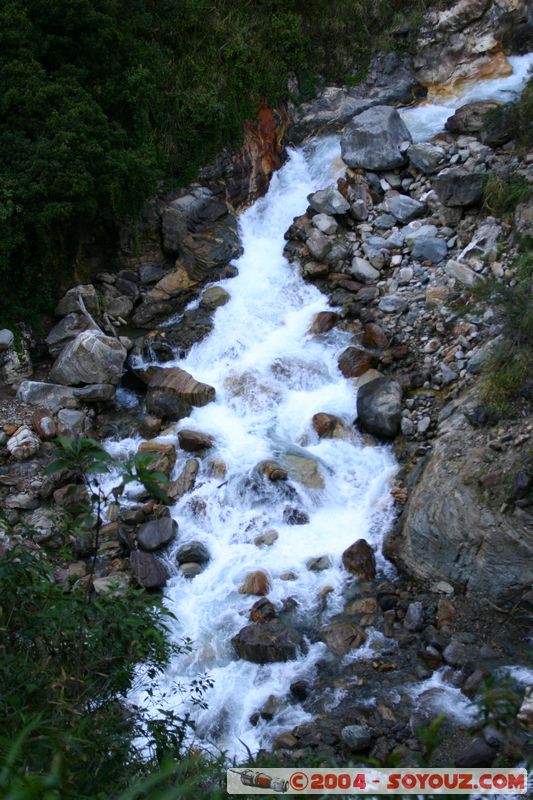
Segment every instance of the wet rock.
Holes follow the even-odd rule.
[[[258,623],[263,623],[275,618],[276,616],[276,610],[274,605],[266,598],[261,598],[251,608],[249,617],[251,622]]]
[[[207,287],[202,297],[200,303],[201,306],[209,309],[215,309],[224,305],[230,301],[230,295],[226,290],[219,286]]]
[[[419,143],[410,145],[407,151],[407,155],[412,166],[427,175],[434,173],[442,162],[444,157],[444,153],[442,149],[431,144],[427,143]]]
[[[168,477],[174,468],[176,461],[176,451],[173,444],[154,441],[148,441],[141,443],[137,453],[150,455],[154,458],[148,466],[148,470],[156,472],[162,472]]]
[[[349,167],[380,171],[381,170],[394,169],[404,164],[406,160],[405,153],[400,151],[400,146],[405,142],[411,142],[411,136],[396,109],[386,106],[376,106],[354,117],[344,130],[341,140],[341,150],[342,158]]]
[[[214,446],[215,442],[214,438],[210,435],[202,432],[187,429],[183,429],[178,432],[178,438],[181,449],[182,449],[188,452],[201,452]]]
[[[26,424],[17,429],[15,433],[8,439],[6,446],[9,453],[17,460],[23,460],[31,457],[39,450],[41,443],[39,438]]]
[[[479,172],[470,172],[460,167],[443,169],[433,180],[433,187],[439,199],[445,206],[456,207],[468,207],[479,203],[482,198],[487,173]]]
[[[308,201],[311,207],[317,212],[328,215],[341,215],[347,213],[350,208],[350,205],[340,192],[333,186],[316,192],[308,196]]]
[[[257,664],[262,664],[287,661],[296,658],[298,653],[304,646],[303,636],[297,631],[285,626],[280,620],[275,619],[261,624],[251,624],[246,626],[232,639],[232,643],[239,657]]]
[[[306,566],[309,571],[318,572],[323,571],[328,569],[332,566],[332,562],[330,557],[326,555],[309,559],[306,562]]]
[[[352,574],[366,580],[373,580],[376,575],[376,562],[373,550],[365,539],[359,539],[345,550],[342,555],[342,562],[345,569]]]
[[[379,270],[374,268],[366,259],[357,256],[353,258],[351,266],[351,273],[355,278],[363,283],[370,284],[374,283],[379,280],[380,276]]]
[[[210,559],[210,555],[206,546],[200,542],[196,541],[191,541],[179,547],[175,557],[178,564],[189,563],[206,564]]]
[[[363,374],[370,369],[376,366],[377,362],[376,356],[371,352],[362,348],[350,346],[341,354],[338,360],[338,366],[342,374],[346,378],[357,377]]]
[[[78,334],[74,340],[64,347],[50,371],[50,380],[60,384],[75,386],[81,384],[117,384],[122,376],[123,369],[127,351],[118,340],[93,330],[89,330]]]
[[[164,517],[142,524],[137,532],[137,542],[143,551],[150,552],[160,549],[169,543],[175,538],[178,528],[177,522],[169,517]]]
[[[406,629],[412,632],[417,632],[422,630],[424,626],[424,616],[423,605],[419,600],[414,602],[411,602],[407,608],[403,623]]]
[[[139,431],[142,436],[149,438],[155,437],[160,432],[162,425],[162,418],[152,415],[145,415],[141,420],[139,426]]]
[[[261,545],[271,546],[279,537],[278,532],[274,530],[270,530],[263,533],[254,538],[254,544],[257,546],[263,546]]]
[[[287,731],[276,736],[273,742],[272,747],[273,750],[290,750],[294,749],[299,745],[299,741],[291,732]]]
[[[216,279],[221,275],[221,268],[243,253],[239,237],[237,221],[235,215],[227,215],[196,233],[188,233],[181,242],[180,253],[189,276],[196,281],[204,281],[209,278]]]
[[[363,430],[385,439],[393,438],[400,431],[401,415],[401,400],[402,394],[400,385],[395,380],[388,378],[378,378],[360,387],[357,394],[357,420],[359,425]]]
[[[179,565],[179,570],[182,575],[187,579],[191,579],[199,574],[204,570],[204,566],[196,562],[185,562]]]
[[[300,509],[293,507],[286,507],[283,512],[283,520],[286,524],[291,525],[304,525],[309,523],[309,518],[308,514]]]
[[[315,335],[325,333],[332,329],[336,325],[340,318],[339,315],[334,312],[324,311],[326,312],[319,312],[314,318],[310,330],[311,333]]]
[[[182,471],[176,480],[170,482],[166,488],[166,493],[169,498],[175,502],[193,489],[199,469],[199,463],[197,459],[192,458],[187,460]]]
[[[132,575],[139,585],[146,589],[159,589],[164,587],[169,577],[167,567],[152,553],[135,550],[130,554],[130,563],[132,571]]]
[[[351,622],[345,621],[337,621],[329,624],[320,629],[319,633],[321,639],[334,654],[340,657],[345,655],[352,650],[361,646],[366,641],[367,636],[363,629]]]
[[[239,588],[239,592],[242,594],[259,595],[259,596],[268,594],[270,587],[270,580],[267,574],[261,570],[256,571],[248,574]]]
[[[461,106],[446,121],[445,126],[446,130],[460,134],[476,133],[483,128],[486,115],[501,105],[498,101],[481,100],[468,103]]]
[[[177,419],[189,416],[192,406],[203,406],[215,399],[215,389],[208,385],[197,381],[188,373],[178,368],[170,368],[157,371],[150,381],[146,399],[146,404],[148,412],[164,418]]]
[[[320,438],[332,438],[345,432],[345,427],[343,422],[337,417],[333,415],[321,412],[314,415],[312,419],[312,424],[314,429]]]
[[[298,680],[291,683],[290,687],[290,691],[294,698],[298,701],[303,701],[310,695],[311,688],[307,681],[303,680]]]
[[[348,725],[341,729],[341,739],[351,753],[365,752],[371,745],[374,737],[370,728],[365,725]]]
[[[280,481],[284,481],[288,479],[288,471],[283,466],[272,460],[266,460],[261,462],[256,466],[256,470],[270,481],[275,482]]]
[[[85,403],[100,402],[110,402],[115,398],[116,386],[108,383],[98,383],[80,387],[76,387],[73,392],[75,399]]]
[[[420,216],[422,216],[426,208],[425,204],[407,195],[392,192],[388,194],[385,202],[385,206],[388,212],[394,216],[399,221],[405,224]]]
[[[85,429],[86,421],[86,416],[84,412],[73,409],[61,409],[57,414],[57,426],[58,432],[62,435],[78,438],[82,437]]]
[[[294,455],[287,455],[284,460],[288,470],[288,474],[291,479],[296,481],[309,488],[319,489],[323,489],[325,485],[318,463],[315,459]]]
[[[438,264],[446,258],[448,253],[448,248],[446,242],[442,239],[432,238],[420,239],[415,242],[411,252],[412,257],[421,261],[429,261],[434,264]]]

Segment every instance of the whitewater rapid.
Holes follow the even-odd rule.
[[[208,708],[193,708],[197,737],[205,747],[223,751],[239,760],[269,744],[277,734],[310,718],[289,694],[289,685],[297,679],[312,678],[318,659],[326,653],[323,643],[311,643],[306,654],[293,661],[260,666],[237,658],[230,640],[248,621],[249,610],[257,598],[238,593],[246,574],[261,568],[271,577],[270,600],[279,608],[290,599],[295,601],[294,623],[323,622],[342,609],[346,575],[341,566],[341,552],[356,540],[364,537],[376,548],[378,568],[387,573],[391,569],[381,555],[381,544],[394,515],[389,488],[397,467],[389,446],[368,446],[355,430],[351,439],[319,439],[310,422],[317,411],[338,415],[351,429],[356,413],[356,389],[353,382],[343,378],[337,367],[338,356],[350,342],[350,335],[337,329],[316,337],[309,332],[315,314],[328,309],[327,297],[302,280],[298,268],[283,257],[284,235],[294,218],[305,211],[309,194],[332,183],[341,172],[339,138],[330,136],[289,152],[286,164],[274,175],[267,194],[239,217],[243,256],[236,261],[238,277],[220,283],[232,299],[216,312],[213,332],[185,357],[164,365],[181,367],[216,389],[216,400],[170,428],[159,440],[177,445],[179,457],[173,478],[182,470],[186,454],[179,450],[177,433],[180,428],[192,428],[213,435],[216,444],[203,459],[195,488],[170,509],[179,526],[178,538],[166,557],[172,573],[165,590],[165,604],[175,617],[169,625],[169,634],[176,643],[189,636],[193,650],[176,658],[163,676],[131,693],[130,700],[156,710],[162,708],[183,712],[182,688],[204,673],[214,682],[203,696]],[[298,496],[295,504],[310,517],[307,525],[287,525],[283,520],[284,499],[254,494],[247,481],[261,459],[280,459],[293,446],[304,447],[311,458],[317,459],[325,488],[309,489],[291,480]],[[510,78],[479,83],[461,97],[401,112],[416,141],[427,140],[443,129],[445,119],[463,102],[489,97],[512,97],[523,86],[533,56],[511,59],[515,72]],[[179,574],[175,565],[175,549],[190,541],[202,541],[211,555],[205,571],[190,581]],[[280,711],[271,722],[249,720],[272,695],[280,701]],[[115,456],[126,456],[135,453],[141,438],[106,443]],[[332,566],[318,573],[306,569],[308,559],[328,555]],[[271,547],[254,545],[256,536],[272,529],[279,535]],[[208,462],[224,462],[227,471],[224,477],[210,475]],[[355,657],[371,657],[372,630],[368,643]],[[329,587],[326,610],[320,593]]]

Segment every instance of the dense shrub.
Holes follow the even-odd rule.
[[[371,4],[353,0],[153,0],[5,0],[0,10],[0,216],[0,278],[9,291],[2,293],[0,312],[4,323],[38,313],[51,304],[50,294],[65,274],[70,275],[80,256],[80,243],[108,241],[116,223],[126,215],[134,215],[163,178],[184,183],[225,144],[238,142],[244,120],[254,115],[262,96],[271,104],[287,96],[287,75],[294,71],[305,90],[312,89],[317,73],[329,80],[342,80],[364,63],[381,32],[408,7],[424,7],[423,0],[411,3],[400,0]]]
[[[512,412],[525,386],[533,378],[533,249],[530,242],[525,242],[515,265],[515,280],[509,285],[493,281],[487,281],[476,290],[477,297],[489,301],[499,314],[503,323],[502,340],[493,348],[485,369],[481,389],[482,397],[496,413],[505,414]]]

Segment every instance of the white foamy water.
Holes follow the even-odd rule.
[[[213,333],[193,349],[185,360],[173,362],[216,388],[216,401],[197,410],[176,426],[204,431],[213,436],[217,444],[204,459],[195,489],[171,509],[180,527],[176,546],[197,539],[206,545],[212,557],[204,572],[190,581],[177,574],[168,581],[164,600],[177,619],[170,634],[178,640],[186,635],[194,641],[192,653],[176,659],[156,689],[169,693],[162,703],[179,709],[181,698],[171,689],[174,683],[186,684],[199,673],[208,672],[215,686],[206,693],[207,710],[197,713],[197,736],[238,756],[246,757],[244,744],[254,752],[276,734],[308,718],[299,705],[287,701],[290,682],[310,674],[325,648],[321,643],[311,645],[307,654],[294,661],[261,666],[237,659],[230,640],[248,621],[249,610],[257,598],[240,594],[238,588],[249,571],[263,569],[269,574],[272,587],[268,597],[279,607],[289,597],[297,600],[296,619],[307,621],[319,612],[321,588],[331,586],[327,607],[332,613],[342,609],[341,591],[345,577],[340,561],[343,550],[362,536],[378,547],[391,519],[390,480],[397,468],[389,447],[367,447],[355,432],[352,440],[320,440],[310,424],[313,414],[322,411],[338,415],[351,427],[356,414],[356,391],[337,369],[337,357],[349,342],[349,335],[336,330],[316,338],[308,333],[315,314],[328,308],[326,297],[301,279],[298,269],[283,258],[284,234],[295,216],[305,211],[308,193],[333,182],[339,141],[330,137],[304,150],[292,151],[286,165],[274,176],[268,194],[240,217],[244,254],[237,262],[239,276],[223,284],[231,294],[231,302],[217,311]],[[273,487],[267,495],[252,491],[247,482],[259,460],[274,458],[282,461],[288,449],[303,446],[310,457],[316,459],[326,487],[311,490],[291,480],[296,497],[287,502]],[[251,726],[249,719],[272,694],[282,699],[282,711],[270,722]],[[311,520],[307,525],[286,525],[282,513],[287,503],[305,511]],[[306,569],[307,559],[329,554],[333,566],[317,574]],[[205,463],[212,458],[227,464],[227,477],[207,477]],[[256,547],[254,537],[272,528],[280,535],[272,547]],[[294,580],[281,580],[281,574],[294,572]],[[175,431],[162,439],[178,443]],[[127,440],[123,449],[131,451],[133,440]],[[184,456],[175,471],[182,469]],[[121,445],[112,446],[117,455]]]
[[[389,447],[367,446],[355,432],[351,440],[318,439],[310,422],[316,412],[334,413],[351,426],[356,413],[356,388],[337,369],[338,356],[351,340],[348,334],[335,330],[315,338],[308,333],[315,314],[328,308],[326,297],[301,279],[298,269],[283,258],[284,234],[296,216],[305,212],[308,194],[333,182],[338,173],[340,148],[337,137],[329,137],[290,152],[288,162],[274,175],[267,195],[242,214],[239,227],[245,254],[237,261],[239,276],[221,283],[231,295],[229,303],[216,311],[213,332],[183,359],[165,364],[179,366],[216,388],[216,400],[180,422],[160,439],[177,444],[177,430],[190,427],[213,435],[216,445],[203,460],[195,488],[170,510],[180,527],[177,540],[167,559],[173,573],[165,589],[165,603],[177,618],[171,621],[169,635],[177,642],[186,636],[193,640],[192,652],[176,658],[156,685],[132,692],[130,699],[149,708],[183,710],[181,688],[205,672],[215,683],[205,694],[207,709],[195,709],[196,735],[204,746],[220,749],[241,760],[269,743],[274,736],[308,719],[306,712],[288,696],[290,683],[313,675],[317,661],[325,652],[324,644],[314,643],[294,661],[261,666],[237,658],[230,640],[248,621],[249,610],[257,598],[240,594],[239,587],[249,571],[266,570],[272,583],[268,598],[279,607],[290,598],[296,600],[295,621],[309,625],[324,610],[320,590],[331,586],[322,620],[343,609],[342,589],[347,577],[341,566],[341,552],[358,538],[365,538],[376,547],[379,568],[388,570],[379,549],[392,518],[390,484],[397,467]],[[416,140],[427,139],[442,129],[446,118],[464,101],[486,97],[511,98],[523,84],[532,56],[511,59],[516,72],[511,78],[480,83],[462,96],[439,106],[423,106],[402,112]],[[269,492],[255,492],[249,481],[258,462],[268,458],[280,459],[301,446],[318,463],[325,487],[312,490],[290,480],[296,496],[288,502],[272,486]],[[469,701],[437,676],[411,691],[413,698],[434,704],[434,708],[468,720],[472,712]],[[205,570],[190,581],[178,574],[173,561],[177,547],[195,539],[207,546],[211,557]],[[252,725],[250,719],[272,695],[280,700],[280,710],[272,721]],[[309,524],[290,526],[283,521],[283,509],[288,503],[308,513]],[[130,456],[139,445],[136,438],[108,444],[115,457]],[[325,555],[331,557],[331,567],[318,573],[307,570],[307,559]],[[271,547],[256,547],[254,537],[274,528],[280,536]],[[383,637],[376,633],[354,658],[372,658],[373,648],[380,649]],[[210,477],[205,463],[211,460],[223,461],[227,468],[225,477]],[[182,469],[186,455],[180,449],[175,475]],[[291,571],[293,580],[281,579]]]
[[[470,102],[482,100],[494,100],[502,102],[510,102],[516,99],[522,90],[529,76],[529,71],[533,65],[533,53],[520,56],[512,56],[508,58],[513,70],[512,74],[505,78],[487,79],[465,86],[461,94],[456,96],[442,98],[440,102],[427,103],[413,108],[404,109],[401,114],[415,142],[429,141],[435,135],[443,131],[446,120],[461,106]]]

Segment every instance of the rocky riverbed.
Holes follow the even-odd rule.
[[[305,342],[297,357],[279,357],[274,323],[268,382],[259,368],[264,348],[247,351],[242,342],[255,331],[249,307],[239,310],[251,330],[239,329],[229,305],[250,264],[237,265],[246,238],[231,200],[243,201],[242,182],[229,193],[222,187],[223,168],[207,170],[204,181],[148,205],[139,257],[125,243],[121,270],[98,269],[92,282],[71,288],[61,300],[44,342],[0,332],[2,365],[0,480],[5,519],[0,554],[19,543],[55,563],[55,578],[68,592],[83,587],[101,594],[122,591],[131,583],[184,596],[195,603],[194,587],[217,557],[216,538],[192,538],[212,525],[216,491],[232,483],[231,450],[221,433],[238,436],[232,416],[207,417],[221,393],[229,409],[245,418],[252,407],[260,426],[289,390],[320,392],[333,372],[340,400],[301,406],[312,410],[290,442],[258,449],[246,478],[225,503],[251,503],[236,539],[256,548],[258,568],[235,577],[234,618],[228,626],[224,663],[279,666],[277,691],[258,698],[245,723],[285,763],[370,756],[385,764],[394,752],[408,765],[424,752],[419,730],[444,713],[443,743],[434,751],[435,764],[469,766],[516,763],[525,754],[531,725],[530,616],[533,609],[531,465],[531,385],[525,380],[518,414],[500,419],[479,399],[479,375],[503,329],[494,309],[471,304],[471,288],[491,277],[511,285],[518,240],[533,233],[531,199],[500,218],[482,207],[487,175],[533,184],[533,153],[517,152],[510,137],[490,127],[487,104],[463,106],[431,141],[413,141],[408,116],[395,108],[438,83],[453,88],[468,75],[505,74],[506,66],[493,48],[476,54],[468,42],[502,23],[499,4],[461,2],[454,13],[428,18],[445,50],[446,31],[460,27],[465,58],[458,73],[447,49],[436,75],[424,41],[414,65],[395,56],[378,58],[369,72],[371,91],[331,89],[293,112],[292,139],[341,128],[340,155],[319,191],[312,191],[284,235],[289,279],[283,289],[297,298],[281,321],[283,334]],[[67,533],[56,522],[73,501],[70,475],[45,476],[57,435],[98,438],[120,457],[137,451],[151,453],[169,480],[170,507],[141,492],[109,504],[99,543],[95,576],[91,576],[89,541]],[[287,532],[306,531],[330,479],[329,444],[367,452],[371,467],[354,462],[370,483],[381,471],[386,494],[375,490],[377,511],[346,536],[331,518],[328,537],[296,567],[290,559],[273,567],[269,551],[282,555]],[[278,114],[262,121],[275,132],[267,178],[253,180],[252,195],[264,189],[280,155],[279,142],[288,120]],[[479,709],[494,701],[491,691],[509,692],[520,711],[504,721],[492,712],[479,724]],[[228,305],[227,341],[216,343],[211,371],[197,354]],[[509,38],[525,22],[519,2],[503,18]],[[221,364],[249,353],[258,362],[220,376]],[[221,688],[213,709],[221,731],[228,715]],[[244,295],[260,305],[275,303],[257,277],[259,295]],[[305,303],[316,308],[305,331],[296,316]],[[205,658],[197,666],[220,666],[204,641]],[[328,140],[326,157],[339,155],[336,140]],[[266,237],[253,241],[275,260]],[[260,127],[251,134],[256,161]],[[280,509],[272,524],[264,508]],[[203,721],[210,741],[217,733]]]

